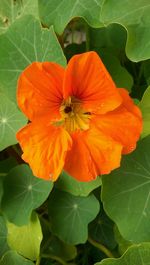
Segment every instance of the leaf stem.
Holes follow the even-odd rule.
[[[90,49],[90,42],[89,31],[89,27],[87,24],[85,29],[86,31],[86,51],[89,51]]]
[[[110,250],[105,247],[105,246],[100,243],[96,242],[96,241],[89,237],[88,239],[89,243],[103,252],[106,256],[110,258],[114,258],[114,256]]]
[[[36,259],[36,264],[34,265],[40,265],[41,258],[39,256],[37,260]]]
[[[67,265],[67,263],[59,257],[54,255],[46,254],[42,254],[41,257],[48,259],[52,259],[57,261],[61,264],[63,265]]]

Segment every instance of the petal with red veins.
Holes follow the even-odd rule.
[[[64,168],[69,174],[80,181],[90,181],[94,179],[99,175],[111,173],[111,169],[112,170],[120,166],[120,162],[122,149],[122,145],[116,142],[109,137],[106,136],[101,132],[93,127],[92,129],[87,131],[75,133],[72,135],[73,143],[72,147],[70,151],[68,151]]]
[[[17,138],[20,144],[23,151],[23,155],[22,156],[23,160],[29,164],[32,170],[34,175],[38,177],[43,179],[55,181],[57,179],[63,168],[66,155],[67,151],[71,148],[72,141],[70,135],[61,127],[56,127],[40,120],[36,121],[29,124],[22,129],[17,133]]]
[[[56,119],[60,118],[59,108],[61,103],[63,99],[62,90],[64,71],[63,67],[55,63],[49,63],[47,62],[43,63],[35,62],[30,65],[24,70],[19,78],[18,83],[17,98],[18,104],[21,109],[28,118],[32,120],[38,116],[44,115],[49,112],[51,118]]]
[[[105,135],[110,137],[114,139],[116,141],[123,145],[123,151],[121,151],[125,154],[132,152],[136,147],[136,143],[138,140],[140,136],[142,129],[142,117],[140,109],[134,104],[132,100],[129,96],[127,91],[123,89],[119,89],[123,99],[123,104],[116,109],[103,115],[95,115],[95,117],[92,122],[94,122],[98,129],[102,131]]]
[[[94,52],[88,52],[73,56],[69,62],[65,72],[63,91],[64,89],[64,98],[68,98],[69,96],[73,96],[79,99],[83,102],[83,108],[87,109],[90,111],[98,111],[101,115],[101,113],[105,113],[114,109],[120,105],[122,101],[122,99],[111,77],[102,62],[98,55]]]

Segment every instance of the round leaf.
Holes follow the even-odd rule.
[[[35,61],[53,61],[65,65],[66,61],[61,48],[54,32],[53,28],[47,29],[41,28],[40,22],[31,16],[24,16],[21,18],[16,20],[9,28],[6,33],[0,36],[0,86],[2,90],[6,94],[12,99],[16,101],[16,92],[17,80],[21,72],[30,64]]]
[[[25,257],[34,261],[35,260],[38,258],[40,251],[40,246],[42,239],[42,234],[41,227],[37,214],[33,213],[30,220],[30,221],[27,225],[19,227],[13,224],[8,222],[7,225],[8,233],[7,240],[8,244],[12,250],[16,250],[18,253],[19,254]]]
[[[88,231],[87,227],[89,222],[90,222],[95,218],[99,211],[99,203],[97,199],[96,199],[94,195],[90,195],[87,197],[77,197],[70,194],[62,191],[57,190],[52,193],[49,199],[49,206],[48,204],[49,214],[52,225],[52,232],[65,242],[69,244],[73,244],[84,243],[87,239],[88,235]]]
[[[149,241],[150,239],[150,231],[149,227],[150,213],[150,164],[149,160],[150,154],[150,136],[140,141],[137,148],[133,153],[129,155],[124,157],[122,161],[121,167],[113,172],[109,175],[102,178],[102,199],[104,206],[104,208],[112,220],[116,223],[118,227],[120,232],[124,238],[130,241],[136,242]]]
[[[1,102],[0,107],[0,132],[1,130],[0,137],[0,151],[13,144],[17,143],[16,134],[16,133],[19,129],[25,125],[26,121],[27,121],[25,117],[18,109],[14,103],[7,98],[4,94],[0,93]]]
[[[52,182],[37,178],[33,176],[31,171],[29,167],[26,165],[19,165],[11,170],[4,180],[4,192],[2,200],[2,208],[4,213],[10,222],[12,222],[16,224],[17,225],[23,225],[28,223],[32,210],[40,206],[47,198],[51,190],[52,190],[53,184]]]

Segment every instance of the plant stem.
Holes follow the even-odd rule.
[[[48,259],[52,259],[57,261],[61,264],[63,265],[67,265],[67,263],[59,257],[54,255],[46,254],[42,254],[41,257]]]
[[[96,241],[89,237],[88,239],[89,243],[103,252],[106,256],[110,258],[114,258],[114,256],[110,250],[105,247],[105,246],[100,243],[96,242]]]
[[[37,260],[36,259],[36,264],[34,265],[40,265],[41,258],[39,256]]]

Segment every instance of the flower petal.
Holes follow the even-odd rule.
[[[63,128],[59,127],[55,127],[45,122],[39,120],[31,123],[26,126],[17,133],[17,138],[20,144],[23,151],[23,155],[22,156],[23,160],[29,163],[34,175],[38,177],[43,179],[55,181],[57,179],[63,168],[67,150],[71,148],[72,141],[70,136]]]
[[[72,150],[68,151],[64,168],[69,174],[80,181],[90,181],[94,179],[99,175],[106,174],[110,173],[110,171],[118,167],[119,167],[121,157],[122,145],[112,140],[111,138],[107,137],[102,133],[93,127],[91,130],[76,133],[72,135],[73,141]]]
[[[116,141],[123,145],[123,153],[126,154],[132,152],[136,147],[136,143],[140,136],[140,134],[142,130],[142,119],[140,109],[134,104],[132,100],[124,89],[121,89],[120,92],[123,98],[123,102],[121,106],[114,110],[103,115],[96,115],[94,120],[93,121],[98,128],[99,129],[106,135],[113,138]]]
[[[117,89],[108,72],[99,57],[95,52],[88,52],[73,56],[69,62],[65,72],[64,87],[63,86],[64,92],[64,97],[66,100],[69,96],[73,96],[83,101],[83,106],[90,111],[97,109],[101,113],[105,113],[114,109],[121,104],[122,100]]]
[[[63,82],[64,70],[62,67],[55,63],[49,63],[47,62],[43,63],[35,62],[28,66],[22,73],[19,79],[18,83],[18,87],[17,96],[18,104],[21,109],[30,120],[32,120],[39,115],[43,115],[48,112],[55,118],[59,117],[59,107],[62,101],[62,86]]]

